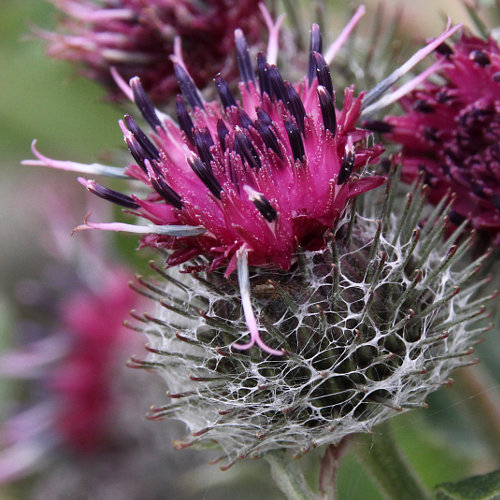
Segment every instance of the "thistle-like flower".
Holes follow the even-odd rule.
[[[174,65],[182,93],[177,99],[178,125],[151,106],[138,78],[132,79],[129,92],[153,131],[149,138],[129,115],[120,124],[128,147],[135,161],[127,170],[127,175],[145,183],[152,190],[145,199],[119,193],[89,180],[79,179],[91,192],[116,203],[153,222],[156,226],[139,227],[120,224],[98,224],[87,222],[85,227],[149,233],[142,241],[142,245],[173,250],[167,261],[170,266],[201,256],[209,257],[206,267],[212,270],[224,265],[228,276],[238,265],[241,279],[248,273],[248,265],[289,269],[296,259],[296,248],[314,249],[324,247],[324,236],[343,212],[349,199],[382,184],[383,178],[375,176],[355,176],[355,172],[378,159],[384,149],[379,145],[369,145],[367,131],[356,127],[361,111],[362,96],[355,98],[353,88],[346,88],[343,109],[338,112],[335,107],[335,94],[328,66],[319,52],[321,37],[317,25],[312,32],[308,78],[295,86],[284,80],[276,66],[267,62],[263,53],[258,56],[258,83],[255,76],[245,38],[240,30],[236,30],[237,57],[242,77],[240,85],[241,101],[237,101],[220,74],[214,80],[222,104],[204,102],[181,60]],[[247,310],[251,342],[236,347],[247,348],[256,342],[266,349],[260,340],[254,318]],[[43,157],[34,149],[40,163],[57,167],[68,166]],[[185,100],[192,109],[189,114]],[[276,355],[281,353],[267,348]]]
[[[57,32],[40,31],[41,36],[48,41],[48,54],[52,57],[82,63],[84,75],[97,80],[110,88],[113,97],[118,98],[122,95],[110,74],[110,68],[115,67],[126,79],[139,75],[143,85],[155,101],[165,101],[177,92],[177,84],[172,63],[168,56],[173,52],[179,36],[183,52],[187,57],[189,70],[196,83],[203,87],[221,67],[233,78],[236,68],[231,59],[233,31],[238,27],[244,28],[253,42],[257,38],[262,26],[257,0],[244,1],[230,0],[180,0],[172,1],[156,0],[145,2],[138,2],[134,0],[49,0],[64,14]]]
[[[429,190],[430,200],[436,203],[450,190],[458,195],[450,213],[450,221],[458,226],[465,218],[470,219],[471,226],[479,231],[496,245],[500,244],[500,105],[500,47],[491,37],[485,41],[464,32],[454,45],[442,44],[436,55],[440,64],[439,77],[427,82],[399,101],[405,114],[385,118],[383,122],[368,122],[367,126],[385,133],[388,139],[402,145],[403,179],[411,182],[424,171]]]
[[[171,415],[187,423],[193,437],[177,444],[180,448],[199,442],[216,442],[223,450],[229,466],[238,458],[289,447],[298,453],[320,444],[336,442],[353,433],[367,431],[396,412],[423,405],[427,394],[444,384],[451,370],[463,364],[476,335],[485,329],[468,330],[469,323],[485,314],[481,301],[469,300],[479,285],[467,283],[478,268],[477,262],[458,269],[457,261],[464,256],[470,241],[458,243],[459,230],[443,242],[446,200],[432,213],[422,213],[425,201],[419,184],[408,197],[405,210],[396,210],[405,203],[395,188],[380,202],[374,193],[383,180],[367,172],[366,166],[379,160],[383,149],[357,123],[364,105],[372,112],[382,107],[377,98],[413,65],[454,31],[447,31],[365,95],[356,98],[352,87],[345,89],[343,107],[338,111],[328,65],[322,56],[319,28],[313,25],[308,74],[296,87],[283,79],[274,62],[276,36],[266,56],[258,54],[256,79],[243,33],[236,29],[237,58],[242,78],[239,102],[220,74],[214,79],[222,105],[204,101],[180,58],[174,66],[182,93],[177,99],[178,124],[151,105],[138,78],[118,83],[137,105],[153,132],[147,135],[129,115],[120,125],[134,161],[125,171],[115,167],[51,160],[32,148],[38,159],[27,163],[89,173],[133,177],[148,187],[147,197],[123,194],[83,178],[79,181],[92,192],[152,222],[148,225],[88,222],[81,227],[145,233],[141,245],[167,251],[167,266],[189,263],[183,274],[154,265],[162,281],[139,280],[138,289],[159,307],[155,312],[135,316],[140,323],[131,327],[148,334],[150,359],[130,361],[135,368],[157,369],[167,381],[171,402],[151,411],[153,420]],[[351,201],[372,195],[358,214]]]

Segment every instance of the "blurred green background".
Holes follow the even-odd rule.
[[[48,197],[56,197],[66,191],[81,209],[73,210],[70,229],[81,221],[85,213],[85,195],[72,174],[19,165],[21,160],[32,157],[29,147],[33,138],[38,138],[38,148],[49,156],[85,162],[109,160],[124,143],[116,121],[124,114],[120,108],[106,101],[103,90],[96,84],[76,76],[76,71],[66,63],[44,57],[44,44],[30,34],[32,25],[50,29],[54,26],[55,16],[53,7],[43,0],[1,0],[0,5],[0,165],[2,176],[0,187],[1,282],[0,289],[0,345],[8,344],[12,325],[19,313],[13,306],[12,287],[15,280],[36,274],[41,264],[40,233],[46,231],[43,219],[47,216],[41,208]],[[467,402],[449,391],[442,390],[431,398],[431,408],[425,411],[416,411],[395,419],[397,434],[405,450],[428,484],[455,480],[467,475],[492,470],[493,457],[468,430],[470,422],[457,411]],[[443,26],[443,12],[449,13],[456,22],[467,18],[459,0],[410,2],[386,0],[388,11],[403,5],[406,11],[401,28],[407,35],[421,39],[439,32]],[[226,489],[228,497],[245,488],[255,487],[255,477],[259,477],[264,485],[271,483],[265,463],[244,463],[236,464],[234,472],[220,473],[216,465],[198,477],[203,482],[210,475],[209,485],[199,489],[199,498],[213,498],[210,483],[240,479],[242,483],[230,482]],[[376,500],[380,497],[359,465],[349,456],[342,463],[339,473],[340,500]],[[486,348],[491,365],[496,367],[498,356],[498,333],[496,341],[490,337]],[[315,482],[319,452],[315,451],[306,462],[311,472],[311,481]],[[281,498],[274,488],[259,485],[259,498]],[[345,18],[345,1],[333,2],[339,10],[339,27]],[[6,489],[0,495],[0,499],[22,499]],[[0,396],[8,390],[2,382]]]

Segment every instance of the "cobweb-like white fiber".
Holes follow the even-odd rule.
[[[135,367],[154,368],[165,378],[170,400],[152,410],[151,419],[170,417],[184,421],[191,435],[179,447],[195,444],[215,444],[222,449],[227,466],[246,456],[257,456],[271,449],[289,448],[299,455],[314,446],[337,442],[349,434],[369,431],[373,426],[399,412],[424,405],[426,396],[446,383],[451,370],[470,362],[465,359],[477,335],[487,328],[470,326],[484,316],[483,300],[472,299],[480,283],[468,283],[478,269],[478,262],[467,261],[466,254],[470,241],[459,240],[459,230],[445,239],[445,201],[431,213],[426,208],[419,184],[406,197],[389,189],[385,196],[370,195],[359,215],[349,215],[339,222],[333,235],[325,235],[325,249],[298,252],[297,261],[288,272],[251,267],[252,301],[262,339],[273,348],[286,350],[285,356],[270,356],[256,347],[244,352],[231,350],[231,343],[248,341],[248,332],[241,305],[236,277],[224,278],[222,272],[182,274],[174,270],[159,270],[157,282],[141,282],[143,291],[158,303],[155,314],[142,317],[149,340],[147,361],[132,360]]]

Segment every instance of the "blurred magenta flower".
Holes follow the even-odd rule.
[[[404,115],[387,117],[383,122],[368,122],[367,126],[385,133],[387,138],[402,145],[403,178],[410,183],[423,172],[429,188],[429,196],[432,202],[438,203],[449,190],[457,194],[450,216],[451,222],[458,225],[469,217],[472,226],[493,241],[496,246],[500,243],[500,48],[492,37],[485,41],[464,32],[454,45],[443,44],[438,48],[436,56],[440,64],[438,75],[427,81],[419,88],[400,100]]]
[[[96,452],[107,442],[110,432],[110,411],[118,404],[113,389],[117,367],[124,362],[136,339],[124,328],[123,321],[137,301],[137,296],[128,286],[130,271],[116,267],[103,265],[99,278],[84,282],[73,274],[66,284],[59,283],[55,296],[49,299],[46,289],[32,305],[51,317],[49,328],[37,327],[40,333],[20,347],[0,356],[0,371],[4,376],[25,381],[25,389],[38,395],[39,402],[13,416],[2,425],[1,432],[3,449],[0,453],[0,483],[11,481],[43,466],[51,449],[60,446],[80,454]],[[61,276],[64,271],[60,266],[52,271]],[[21,298],[28,290],[20,290]]]
[[[40,35],[48,41],[48,54],[55,58],[82,63],[84,76],[97,80],[109,87],[113,98],[120,98],[121,94],[110,74],[110,68],[115,67],[126,79],[139,75],[142,83],[154,101],[165,101],[177,92],[177,82],[169,55],[174,52],[177,36],[181,39],[182,49],[187,59],[190,72],[197,85],[204,86],[222,68],[230,75],[235,76],[236,67],[231,59],[234,28],[243,27],[253,42],[264,25],[259,15],[258,1],[216,0],[154,0],[146,2],[135,0],[50,0],[62,13],[60,24],[55,32],[41,31]]]

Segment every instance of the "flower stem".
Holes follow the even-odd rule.
[[[309,487],[303,475],[302,471],[298,468],[296,460],[292,459],[286,451],[281,450],[266,453],[264,457],[269,463],[271,467],[271,473],[274,480],[277,485],[289,500],[318,500],[317,496]]]
[[[394,500],[425,500],[430,499],[430,495],[406,458],[395,440],[388,422],[378,427],[373,435],[359,435],[357,446],[353,446],[354,453],[370,474],[373,480],[387,499]]]

